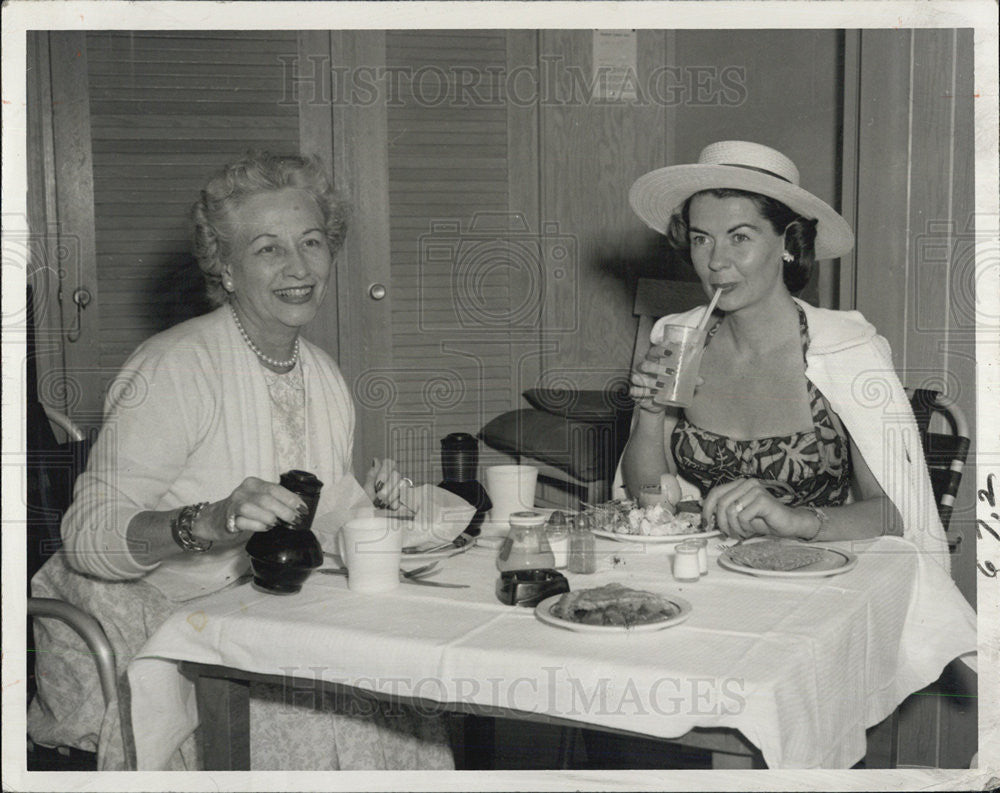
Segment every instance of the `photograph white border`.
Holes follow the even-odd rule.
[[[3,162],[3,217],[26,215],[25,31],[29,30],[162,29],[236,29],[579,28],[610,29],[645,28],[975,28],[975,84],[977,255],[977,301],[981,317],[1000,317],[1000,264],[997,260],[998,182],[997,4],[990,2],[932,0],[925,2],[800,2],[796,0],[728,2],[518,2],[383,2],[103,2],[10,0],[2,10]],[[20,790],[261,790],[312,790],[713,789],[772,790],[776,789],[891,790],[981,789],[1000,785],[1000,579],[979,576],[979,769],[962,770],[686,772],[682,771],[546,772],[211,773],[24,773],[24,606],[25,538],[22,532],[3,531],[3,770],[4,788]],[[11,495],[23,488],[24,435],[23,336],[3,333],[3,518],[24,525],[23,500]],[[979,460],[1000,461],[1000,346],[995,327],[981,328],[977,335],[977,446]],[[24,273],[3,263],[3,320],[23,313]],[[979,558],[1000,567],[1000,546],[979,541]],[[977,466],[977,487],[985,488],[989,472],[1000,478],[1000,463]],[[1000,529],[990,510],[980,504],[980,518]]]

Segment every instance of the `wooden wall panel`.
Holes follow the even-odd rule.
[[[909,189],[910,125],[910,91],[911,35],[908,30],[879,31],[878,39],[862,32],[859,127],[863,130],[859,146],[858,224],[856,230],[856,288],[855,305],[891,344],[897,371],[902,372],[906,362],[907,318],[907,260],[909,241],[909,209],[904,199]]]
[[[64,352],[65,368],[61,382],[40,383],[40,399],[53,406],[63,400],[70,417],[85,429],[99,428],[102,418],[104,383],[114,374],[100,362],[101,320],[94,215],[94,184],[91,145],[91,113],[88,99],[86,38],[82,33],[60,32],[50,34],[49,46],[52,83],[52,113],[56,199],[59,244],[68,254],[59,266],[67,272],[60,285],[63,319],[66,331]],[[78,311],[72,300],[77,289],[87,290],[90,301],[85,309]],[[64,389],[63,394],[47,393],[49,385]]]
[[[892,344],[896,369],[905,386],[936,388],[957,399],[975,434],[974,302],[974,263],[971,257],[973,210],[972,158],[973,154],[971,34],[949,30],[866,30],[861,33],[859,135],[856,306]],[[974,602],[974,468],[965,474],[951,526],[968,540],[955,560],[955,578],[966,597]]]
[[[800,170],[801,185],[837,208],[839,204],[842,88],[840,79],[841,35],[836,30],[702,30],[678,31],[676,64],[683,68],[684,99],[676,111],[676,162],[694,162],[703,146],[719,140],[749,140],[774,147],[790,157]],[[807,301],[819,303],[818,273],[802,293]],[[823,305],[833,307],[832,295],[825,293]],[[836,270],[835,263],[821,263],[822,270]]]
[[[950,223],[954,231],[948,242],[948,257],[951,264],[948,286],[948,335],[944,350],[943,366],[957,384],[956,400],[970,422],[972,443],[951,523],[963,535],[963,543],[953,558],[954,578],[970,603],[976,600],[976,486],[977,480],[976,405],[976,324],[975,305],[976,275],[974,254],[975,234],[974,158],[973,35],[971,30],[955,31],[954,48],[954,132],[950,147],[953,152]]]
[[[951,205],[954,121],[954,42],[952,33],[931,30],[913,32],[911,104],[915,110],[910,149],[911,170],[908,213],[909,243],[907,273],[913,286],[905,291],[908,317],[905,356],[901,361],[906,368],[908,383],[917,386],[924,377],[940,382],[940,373],[946,370],[942,335],[947,332],[949,321],[950,262],[948,256],[929,256],[928,245],[939,241],[947,246],[954,233]]]
[[[655,101],[646,105],[590,103],[578,97],[541,106],[541,221],[553,224],[553,229],[571,239],[575,250],[576,295],[549,306],[553,319],[546,330],[545,376],[585,388],[600,388],[627,376],[637,323],[631,311],[636,274],[655,256],[659,245],[655,235],[636,218],[628,204],[627,192],[635,178],[667,161],[668,120],[673,109]],[[577,69],[589,77],[592,67],[592,31],[542,31],[540,58],[559,59],[560,68]],[[665,63],[667,35],[662,31],[639,31],[637,43],[639,84],[655,69]]]
[[[974,262],[971,255],[974,231],[973,158],[974,147],[971,31],[937,30],[864,30],[860,34],[858,130],[858,152],[856,191],[858,238],[856,305],[893,345],[895,366],[905,386],[940,389],[956,400],[969,421],[971,437],[975,438],[975,369]],[[941,680],[910,698],[900,710],[898,745],[900,764],[966,767],[976,743],[975,677],[955,663]],[[949,529],[962,537],[951,571],[962,593],[975,604],[975,450],[973,446]]]
[[[63,358],[64,326],[59,299],[59,255],[56,197],[54,145],[52,123],[52,89],[50,68],[49,33],[29,31],[27,35],[27,139],[29,143],[27,154],[27,186],[25,228],[10,230],[24,233],[26,277],[34,292],[35,350],[34,366],[38,383],[60,383],[65,363]],[[53,388],[43,401],[67,414],[66,389]]]
[[[337,106],[333,116],[335,187],[352,201],[353,209],[351,227],[341,254],[337,259],[338,291],[337,295],[341,342],[340,366],[348,383],[354,385],[365,368],[386,369],[392,367],[391,321],[393,296],[391,290],[381,302],[372,305],[367,294],[372,282],[388,283],[390,246],[389,232],[387,122],[384,100],[364,104],[342,104]],[[386,64],[384,33],[375,30],[354,33],[335,31],[331,34],[332,61],[335,67],[353,69],[362,65],[374,68]],[[362,478],[370,465],[372,456],[384,456],[385,428],[378,410],[372,407],[375,394],[371,392],[359,399],[356,388],[354,394],[357,419],[354,452],[354,469]]]

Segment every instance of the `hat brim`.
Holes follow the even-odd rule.
[[[762,194],[778,200],[804,217],[818,221],[815,245],[815,259],[828,259],[837,258],[852,250],[854,243],[854,235],[846,220],[825,202],[807,191],[781,179],[753,170],[736,166],[687,164],[662,168],[643,175],[632,186],[629,192],[629,201],[636,214],[651,228],[660,233],[665,233],[671,217],[691,195],[704,190],[729,188]]]

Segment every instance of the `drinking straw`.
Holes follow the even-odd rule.
[[[721,289],[717,288],[697,327],[699,331],[705,330],[711,315],[721,295],[722,291]]]

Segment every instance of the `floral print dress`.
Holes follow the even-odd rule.
[[[311,686],[296,686],[291,682],[286,686],[252,683],[250,733],[251,767],[256,770],[351,770],[454,769],[454,764],[442,716],[419,715],[411,708],[359,699],[348,694],[332,694]],[[277,471],[304,468],[306,457],[305,387],[298,363],[289,373],[279,374],[264,370],[272,405],[272,426]]]
[[[704,495],[717,486],[743,477],[764,480],[768,490],[777,498],[788,505],[837,506],[845,503],[849,495],[851,468],[849,438],[839,422],[835,422],[824,397],[812,382],[807,380],[807,391],[814,426],[812,430],[788,435],[746,440],[738,440],[714,433],[694,425],[682,413],[671,437],[671,448],[678,471],[684,478],[696,484]],[[808,325],[803,310],[797,305],[803,360],[809,345]],[[719,327],[717,322],[709,332],[707,345]]]

